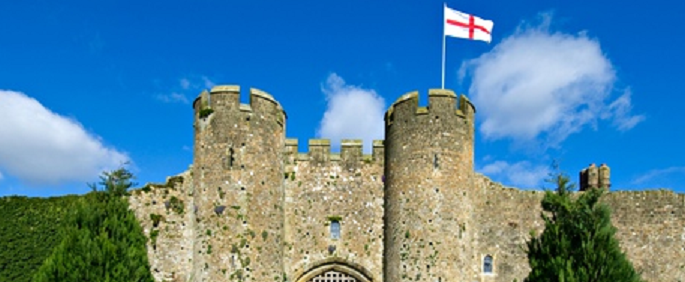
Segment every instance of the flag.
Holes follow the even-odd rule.
[[[444,8],[444,36],[449,36],[474,40],[479,40],[489,42],[491,41],[491,33],[493,26],[493,21],[481,19],[481,18],[451,9],[445,5]]]

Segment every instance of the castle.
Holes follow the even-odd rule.
[[[286,138],[286,113],[271,95],[256,89],[249,89],[250,104],[240,104],[240,86],[215,86],[210,92],[204,91],[194,102],[194,161],[188,171],[169,178],[165,184],[150,184],[133,192],[129,201],[150,240],[147,252],[156,281],[248,281],[329,282],[333,281],[386,282],[417,281],[437,282],[476,281],[522,281],[530,270],[524,250],[531,230],[542,231],[540,200],[544,193],[505,187],[474,171],[474,128],[475,106],[464,96],[459,97],[449,90],[429,90],[427,107],[419,107],[418,91],[403,95],[388,108],[385,119],[385,140],[374,141],[371,155],[363,155],[361,140],[342,140],[340,153],[331,153],[329,140],[309,140],[307,153],[298,153],[298,140]],[[685,195],[665,190],[628,192],[610,192],[604,199],[613,209],[612,220],[622,247],[635,266],[648,281],[685,281]],[[581,189],[610,185],[609,168],[592,166],[581,173]]]

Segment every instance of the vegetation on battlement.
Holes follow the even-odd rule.
[[[134,190],[134,193],[140,193],[140,191],[147,193],[156,188],[166,189],[170,189],[175,190],[177,185],[177,184],[181,184],[185,181],[184,180],[183,176],[177,175],[178,176],[169,177],[165,183],[147,183],[146,185],[139,189]]]
[[[212,114],[214,111],[214,110],[210,108],[206,108],[201,110],[200,110],[199,114],[199,118],[205,118]]]

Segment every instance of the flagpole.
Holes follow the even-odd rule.
[[[445,25],[445,20],[446,22],[445,15],[445,11],[446,3],[444,3],[443,14],[443,24],[442,22],[443,28],[443,33],[442,52],[442,81],[441,88],[444,89],[445,71]]]
[[[444,88],[445,72],[445,37],[443,34],[443,40],[442,57],[442,89],[446,89]]]

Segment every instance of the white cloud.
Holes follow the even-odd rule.
[[[329,75],[326,81],[322,86],[322,91],[325,95],[327,100],[327,108],[320,123],[317,134],[320,138],[329,138],[334,148],[338,147],[341,139],[364,139],[364,152],[370,152],[372,147],[372,140],[384,138],[384,118],[385,104],[384,99],[380,96],[374,90],[346,84],[344,80],[334,73]]]
[[[166,94],[160,94],[156,96],[157,99],[163,102],[168,103],[179,103],[188,104],[189,102],[188,98],[183,94],[182,93],[172,92],[174,93]]]
[[[113,148],[106,147],[99,138],[87,132],[79,122],[59,115],[42,106],[38,101],[19,92],[0,90],[0,161],[0,168],[5,173],[16,177],[30,184],[54,184],[72,181],[95,181],[100,172],[116,168],[129,160],[127,155]]]
[[[658,177],[662,177],[669,174],[678,173],[685,174],[685,167],[667,167],[669,168],[661,169],[655,169],[648,172],[640,176],[635,178],[632,182],[634,183],[632,184],[641,184],[649,181]]]
[[[0,179],[1,181],[4,177],[2,173],[0,171]]]
[[[631,129],[639,123],[645,120],[645,115],[630,115],[630,111],[632,110],[631,97],[632,93],[630,89],[627,89],[622,96],[617,99],[608,106],[608,111],[604,114],[603,118],[611,118],[613,115],[613,124],[617,129],[621,131],[625,131]]]
[[[204,86],[205,88],[210,89],[216,85],[216,84],[207,77],[206,76],[202,76],[201,78]]]
[[[158,100],[165,103],[176,103],[189,104],[191,99],[188,99],[188,94],[191,97],[195,97],[198,93],[204,89],[210,89],[216,84],[205,76],[200,76],[198,77],[189,77],[183,78],[178,81],[178,85],[171,87],[170,93],[166,94],[158,94],[154,97]]]
[[[190,85],[190,81],[186,78],[184,78],[180,80],[180,84],[181,88],[185,90],[189,89]]]
[[[477,107],[482,121],[479,126],[479,131],[488,139],[510,138],[519,141],[531,141],[542,135],[546,138],[549,145],[553,146],[564,140],[568,135],[580,131],[584,125],[595,125],[598,118],[612,119],[615,127],[620,130],[630,129],[643,120],[644,116],[634,116],[630,115],[631,103],[629,91],[618,99],[612,102],[608,101],[613,91],[616,78],[614,66],[602,52],[599,42],[582,33],[576,35],[549,31],[550,15],[543,15],[543,23],[537,26],[524,26],[495,46],[493,50],[475,59],[465,62],[460,69],[460,75],[462,79],[469,73],[471,79],[470,94]]]
[[[543,181],[549,176],[550,170],[547,166],[537,165],[533,165],[527,161],[518,162],[511,164],[505,161],[494,161],[478,169],[479,172],[505,184],[521,188],[542,188]]]

